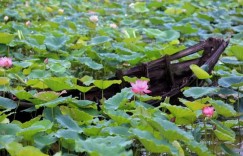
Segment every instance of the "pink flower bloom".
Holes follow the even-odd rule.
[[[98,16],[94,15],[93,15],[89,17],[90,21],[94,22],[98,22]]]
[[[47,57],[44,61],[45,64],[48,64],[48,59]]]
[[[110,27],[115,29],[116,27],[117,29],[117,25],[115,23],[111,23],[113,24],[110,24]]]
[[[207,107],[203,107],[202,112],[204,116],[208,117],[212,117],[214,113],[214,107],[205,106]]]
[[[32,22],[28,21],[24,24],[29,27],[31,24],[31,23]]]
[[[8,68],[12,66],[12,59],[7,57],[0,57],[0,67],[7,67]]]
[[[148,81],[138,80],[134,83],[131,83],[132,89],[133,92],[137,94],[151,93],[150,89],[149,91],[148,88],[148,83],[147,85]]]

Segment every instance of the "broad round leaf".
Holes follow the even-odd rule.
[[[107,36],[97,36],[99,37],[92,38],[90,42],[90,45],[97,45],[102,44],[108,42],[112,40],[113,39]]]
[[[218,91],[218,88],[214,87],[192,87],[188,89],[183,92],[183,94],[187,97],[193,97],[195,99],[199,98],[206,95],[212,94]]]
[[[14,109],[18,106],[17,105],[13,100],[7,98],[1,97],[0,98],[0,108],[9,109]]]
[[[9,84],[9,80],[10,81],[8,77],[0,77],[0,87],[1,85],[5,85]]]
[[[224,77],[219,79],[218,84],[223,87],[228,87],[226,88],[231,87],[239,87],[243,86],[243,76],[231,76],[229,77]]]

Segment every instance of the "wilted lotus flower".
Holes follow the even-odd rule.
[[[111,23],[113,24],[110,24],[110,27],[115,29],[116,27],[117,29],[117,25],[115,23]]]
[[[25,24],[26,26],[30,26],[31,24],[30,20],[29,22],[28,20]]]
[[[0,57],[0,67],[4,67],[8,68],[12,66],[12,59],[7,57]]]
[[[93,15],[89,17],[90,21],[94,22],[98,22],[98,16],[94,15]]]
[[[7,17],[6,15],[4,18],[4,21],[8,21],[9,19],[8,15]]]
[[[205,106],[207,107],[203,107],[202,112],[204,116],[208,117],[212,117],[214,113],[214,107]]]
[[[148,88],[148,83],[147,85],[148,81],[138,80],[134,83],[131,83],[132,89],[133,92],[137,94],[151,93],[150,89],[149,91]]]

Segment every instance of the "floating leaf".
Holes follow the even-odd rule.
[[[93,83],[94,85],[100,89],[104,90],[105,89],[109,87],[114,84],[121,84],[122,81],[120,80],[95,80]]]
[[[195,64],[191,64],[193,65],[190,65],[190,69],[191,69],[198,79],[208,79],[212,77],[211,75],[210,75],[204,70]]]

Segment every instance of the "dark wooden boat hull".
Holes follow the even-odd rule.
[[[152,91],[150,95],[155,96],[160,96],[163,98],[168,97],[172,97],[178,95],[181,91],[181,89],[187,86],[192,86],[196,82],[197,78],[192,72],[189,66],[192,64],[195,64],[199,66],[207,66],[207,72],[211,73],[221,54],[223,53],[229,42],[229,39],[225,40],[216,38],[208,38],[208,39],[186,49],[174,54],[170,56],[165,56],[159,59],[139,65],[124,71],[118,71],[113,79],[118,79],[122,80],[123,76],[136,77],[145,77],[150,79],[149,84],[149,89]],[[127,82],[123,81],[121,85],[112,85],[109,89],[104,90],[104,97],[108,98],[120,91],[124,87],[131,87]],[[91,100],[96,100],[101,99],[101,91],[96,88],[85,94],[87,98]],[[175,61],[187,56],[200,51],[202,51],[201,57],[194,59],[180,62],[180,61],[177,62]],[[198,86],[202,84],[199,80]]]

